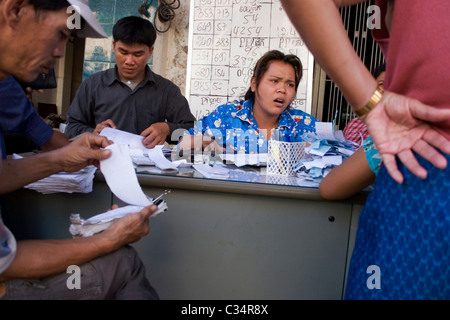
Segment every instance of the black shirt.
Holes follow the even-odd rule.
[[[158,122],[167,122],[170,128],[170,133],[167,142],[177,141],[179,136],[187,129],[193,127],[195,119],[190,110],[187,99],[183,96],[178,86],[169,80],[153,72],[146,66],[146,78],[133,90],[119,80],[116,67],[92,75],[82,82],[67,113],[67,126],[65,132],[69,139],[86,131],[93,132],[97,124],[108,119],[112,120],[118,129],[132,133],[139,134],[152,124]],[[172,140],[170,138],[176,129],[183,129],[176,132]]]

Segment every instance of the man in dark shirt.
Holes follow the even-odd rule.
[[[157,293],[151,286],[145,276],[145,269],[135,249],[131,245],[149,233],[148,217],[158,208],[152,205],[117,220],[107,230],[89,237],[65,239],[44,239],[17,241],[13,234],[3,222],[0,211],[0,300],[45,299],[53,300],[58,299],[160,299]],[[0,80],[3,85],[8,84],[19,85],[8,80],[10,75],[27,83],[55,66],[56,59],[64,57],[66,43],[70,36],[89,37],[107,37],[90,9],[88,0],[9,0],[0,2]],[[61,171],[70,172],[77,171],[89,164],[94,164],[110,156],[111,151],[103,150],[112,143],[105,138],[91,133],[85,133],[77,139],[60,148],[21,159],[6,159],[0,162],[1,181],[7,181],[0,184],[0,193],[4,194],[20,188],[29,183]],[[1,108],[12,108],[1,113],[2,125],[8,130],[20,124],[16,121],[26,121],[26,111],[29,106],[20,102],[17,98],[18,91],[26,99],[23,89],[12,86],[0,92]],[[81,279],[82,285],[75,290],[68,285],[68,268],[79,267],[77,272]],[[28,129],[32,131],[38,122],[33,122]],[[0,130],[0,145],[3,140],[3,130]],[[74,25],[67,23],[72,20],[80,23]],[[44,133],[43,138],[42,142],[49,137]]]
[[[65,133],[70,138],[87,131],[96,133],[100,133],[102,129],[108,126],[132,133],[144,136],[143,144],[148,148],[152,148],[165,142],[178,141],[178,136],[171,137],[175,130],[183,128],[180,132],[193,127],[195,119],[191,112],[187,101],[177,86],[169,80],[151,71],[147,64],[153,52],[153,46],[156,39],[156,30],[150,21],[136,16],[129,16],[119,20],[113,28],[113,46],[116,62],[116,67],[95,74],[83,81],[67,113],[67,125]]]

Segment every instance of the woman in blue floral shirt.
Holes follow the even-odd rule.
[[[272,129],[279,129],[287,135],[280,138],[286,141],[301,141],[299,137],[305,132],[315,132],[315,123],[317,119],[303,111],[294,109],[291,105],[302,77],[302,63],[297,56],[274,50],[268,52],[259,59],[254,68],[252,79],[244,100],[236,100],[219,106],[209,115],[197,121],[194,127],[185,133],[179,143],[179,149],[184,150],[200,149],[199,145],[205,150],[212,150],[229,153],[267,153],[267,141],[270,137]]]

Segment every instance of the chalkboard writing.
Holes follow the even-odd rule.
[[[249,87],[254,65],[259,58],[267,51],[275,49],[297,55],[301,60],[304,68],[303,75],[296,98],[293,103],[295,107],[310,113],[311,109],[310,99],[312,90],[313,58],[289,20],[279,0],[191,0],[187,86],[186,91],[192,112],[198,119],[208,114],[219,105],[235,99],[243,99],[245,93]]]

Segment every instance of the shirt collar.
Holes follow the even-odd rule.
[[[237,107],[240,108],[236,113],[236,117],[240,119],[242,121],[248,122],[252,125],[255,121],[252,113],[253,99],[250,99],[243,102],[245,103],[242,104],[238,104]]]
[[[118,75],[118,71],[117,64],[115,67],[108,70],[107,69],[106,76],[106,82],[108,85],[112,85],[115,81],[120,82],[122,82],[121,81]],[[145,70],[145,77],[143,82],[145,83],[150,82],[155,83],[154,75],[148,65],[146,65]]]

